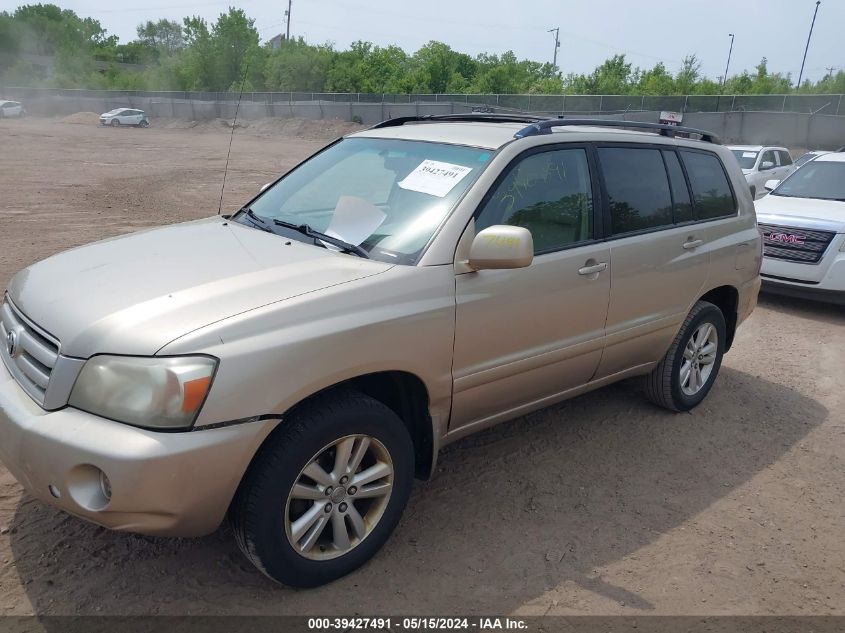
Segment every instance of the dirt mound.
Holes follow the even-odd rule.
[[[62,122],[76,124],[99,124],[99,115],[92,112],[77,112],[61,119]]]

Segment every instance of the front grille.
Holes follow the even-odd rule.
[[[44,404],[46,392],[52,372],[59,358],[59,342],[28,320],[7,298],[0,308],[0,356],[11,374],[28,394],[40,404]]]
[[[767,224],[758,224],[763,236],[763,256],[769,258],[808,264],[818,264],[823,256],[825,251],[835,236],[835,232],[805,229],[801,228]]]

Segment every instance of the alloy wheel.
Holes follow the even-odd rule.
[[[683,361],[680,367],[680,383],[683,393],[689,396],[697,394],[704,386],[710,377],[716,362],[718,347],[718,333],[716,327],[708,322],[704,322],[696,329],[688,340],[683,353]]]
[[[356,547],[372,532],[385,512],[392,492],[394,472],[393,462],[385,446],[373,437],[365,435],[350,435],[339,439],[320,450],[301,471],[288,495],[284,519],[286,535],[290,544],[301,556],[313,560],[326,560],[342,556]]]

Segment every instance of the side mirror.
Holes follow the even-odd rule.
[[[266,184],[262,185],[259,191],[259,192],[263,192],[264,191],[269,187],[270,187],[272,183],[264,183]]]
[[[772,179],[765,182],[764,187],[767,191],[772,191],[778,186],[781,181],[777,179]]]
[[[771,161],[765,161],[760,164],[759,171],[764,171],[772,169],[776,165]]]
[[[494,225],[483,230],[476,235],[470,247],[469,265],[476,270],[493,269],[511,269],[527,267],[532,263],[534,254],[533,238],[530,232],[522,227],[503,225]]]

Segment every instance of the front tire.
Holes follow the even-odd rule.
[[[353,571],[373,557],[387,540],[397,524],[409,497],[414,474],[414,450],[408,431],[400,418],[381,402],[355,391],[349,390],[329,394],[300,407],[284,420],[260,449],[243,480],[230,509],[230,518],[240,549],[256,567],[273,580],[295,587],[312,587],[328,583]]]
[[[726,327],[723,313],[717,306],[705,301],[698,301],[686,318],[664,358],[646,378],[646,395],[653,403],[674,411],[689,411],[702,402],[712,387],[720,368],[726,341]]]
[[[110,123],[111,126],[114,127],[119,127],[120,125],[120,124],[119,120],[115,119],[113,119]]]

